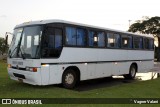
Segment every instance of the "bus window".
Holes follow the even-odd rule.
[[[89,39],[88,37],[89,41],[89,46],[95,46],[96,44],[94,43],[97,42],[95,38],[95,42],[94,40],[95,37],[96,39],[96,32],[92,31],[89,31],[89,35],[88,33]]]
[[[109,47],[118,48],[120,47],[120,35],[119,34],[107,33],[108,42],[107,46]]]
[[[83,29],[78,28],[77,31],[77,45],[80,46],[85,46],[86,44],[86,31]]]
[[[49,36],[48,34],[48,48],[54,48],[54,34],[50,34]]]
[[[118,34],[114,34],[115,42],[115,48],[119,48],[120,46],[120,35]]]
[[[149,39],[148,38],[144,38],[144,49],[149,49]]]
[[[122,48],[132,48],[132,36],[124,35],[121,36],[122,42],[122,46],[121,44]]]
[[[142,41],[142,37],[134,37],[134,48],[137,49],[142,49],[143,47]]]
[[[55,49],[61,49],[62,47],[62,30],[60,29],[55,29]]]
[[[105,36],[104,32],[100,32],[96,35],[98,36],[98,47],[104,47],[105,45]]]
[[[154,48],[154,40],[153,39],[149,39],[149,49],[153,50]]]
[[[66,27],[66,44],[69,45],[76,45],[76,28],[72,27]]]
[[[62,30],[60,29],[50,27],[48,28],[47,29],[46,35],[47,35],[44,41],[45,41],[43,45],[44,45],[43,50],[42,56],[45,57],[58,57],[60,55],[62,47]]]
[[[85,29],[70,27],[66,27],[66,43],[67,45],[76,46],[85,46],[86,44],[86,33]]]
[[[129,44],[128,48],[133,48],[133,45],[132,36],[128,36],[129,40]]]
[[[114,47],[115,40],[114,37],[113,33],[107,33],[108,42],[106,43],[108,43],[107,46],[108,47]]]

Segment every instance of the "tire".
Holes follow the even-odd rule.
[[[136,74],[137,70],[135,65],[131,65],[130,69],[129,70],[129,74],[124,75],[125,79],[134,79]]]
[[[62,83],[65,88],[69,89],[73,89],[76,85],[78,81],[78,77],[76,73],[73,69],[69,69],[65,71],[62,77]]]

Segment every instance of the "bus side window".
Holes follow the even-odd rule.
[[[89,31],[89,36],[88,34],[89,38],[88,36],[89,40],[89,46],[91,46],[98,47],[96,46],[101,47],[105,47],[105,33],[103,32]]]
[[[61,49],[62,47],[62,30],[60,29],[55,29],[55,49]]]
[[[114,34],[115,42],[115,48],[119,48],[120,46],[120,35],[118,34]]]
[[[144,49],[149,49],[149,39],[148,38],[144,38]]]
[[[103,32],[98,32],[97,37],[98,35],[98,47],[105,47],[105,33]]]
[[[122,43],[121,47],[122,45],[122,48],[132,48],[132,36],[126,35],[122,35],[121,37]]]
[[[138,37],[134,37],[134,48],[138,49],[139,47],[139,38]]]
[[[128,48],[131,48],[129,49],[133,48],[133,43],[132,36],[128,36],[129,40],[129,42],[128,40],[129,44]]]
[[[143,39],[144,38],[140,37],[140,44],[139,42],[140,49],[143,49]]]
[[[153,39],[149,39],[149,49],[152,50],[154,49],[154,40]]]
[[[54,34],[50,34],[49,36],[48,34],[48,48],[54,48]]]
[[[107,47],[114,47],[115,40],[113,34],[114,33],[107,33],[107,40],[108,38],[107,42],[107,44],[108,42]]]
[[[86,33],[85,29],[77,28],[77,46],[86,46]]]
[[[96,41],[96,32],[93,31],[90,31],[88,32],[89,46],[94,46]],[[95,38],[94,38],[95,37]],[[95,39],[95,40],[94,40]]]
[[[142,49],[143,48],[143,44],[142,39],[143,41],[142,37],[134,37],[134,43],[133,41],[134,45],[134,48],[137,49]]]
[[[119,48],[120,46],[120,35],[119,34],[107,33],[108,42],[106,43],[108,43],[107,46],[108,47]]]
[[[66,45],[73,46],[86,46],[86,30],[84,29],[72,27],[66,27]]]
[[[76,44],[76,28],[72,27],[66,27],[66,44],[69,45],[75,46]]]

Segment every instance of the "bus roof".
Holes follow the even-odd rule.
[[[60,23],[69,24],[81,26],[94,28],[98,29],[102,29],[115,32],[123,33],[131,35],[137,35],[147,37],[153,38],[153,35],[139,34],[128,32],[123,31],[119,30],[112,29],[103,27],[101,27],[90,25],[78,23],[68,21],[56,19],[52,19],[54,20],[47,20],[33,21],[25,22],[21,24],[15,26],[15,28],[24,27],[24,26],[37,25],[45,24],[54,23]]]

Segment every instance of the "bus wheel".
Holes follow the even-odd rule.
[[[70,89],[74,88],[76,84],[78,79],[77,76],[76,72],[74,70],[70,69],[69,69],[65,71],[62,77],[62,83],[64,87]]]
[[[137,70],[135,65],[131,65],[129,72],[130,73],[123,76],[127,79],[134,79],[136,74]]]

